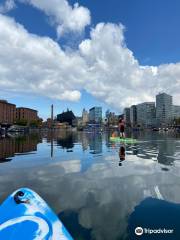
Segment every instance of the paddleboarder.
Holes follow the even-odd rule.
[[[119,124],[119,132],[120,138],[125,138],[125,132],[124,134],[125,128],[125,124],[123,119],[121,118],[120,117]]]

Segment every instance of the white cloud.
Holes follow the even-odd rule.
[[[0,13],[6,13],[10,11],[15,8],[16,5],[15,4],[14,0],[7,0],[3,3],[5,4],[0,4]]]
[[[11,91],[33,93],[59,99],[76,101],[79,100],[81,94],[78,90],[82,85],[81,81],[83,72],[79,71],[75,66],[81,66],[83,69],[83,59],[76,54],[63,52],[57,43],[47,37],[42,38],[28,33],[23,27],[24,26],[18,24],[13,20],[6,16],[0,15],[0,88],[6,90]]]
[[[80,45],[77,51],[72,50],[64,51],[58,44],[48,37],[41,37],[28,33],[22,25],[18,24],[10,18],[0,14],[0,88],[10,92],[27,92],[27,94],[38,94],[53,98],[64,100],[76,101],[80,99],[82,89],[84,89],[97,98],[117,109],[144,101],[151,101],[155,99],[155,95],[160,91],[166,91],[174,96],[176,100],[176,104],[180,104],[180,63],[174,64],[161,65],[156,67],[148,66],[141,66],[130,50],[126,47],[124,36],[124,27],[120,25],[99,23],[91,32],[90,38],[83,41]]]
[[[89,10],[85,7],[81,6],[77,3],[75,3],[73,7],[69,4],[67,0],[49,0],[51,1],[43,0],[6,0],[5,3],[0,5],[0,13],[6,13],[10,11],[14,8],[16,7],[15,2],[19,2],[21,3],[28,4],[44,12],[50,19],[50,23],[56,27],[57,34],[58,38],[67,33],[72,32],[76,34],[81,34],[84,30],[86,26],[90,25],[91,21],[91,15]]]
[[[67,0],[52,0],[48,1],[42,0],[17,0],[17,1],[29,4],[43,11],[48,16],[51,18],[51,23],[52,23],[56,26],[57,32],[58,37],[60,37],[65,33],[70,32],[79,33],[83,32],[85,27],[90,24],[91,20],[90,11],[86,8],[82,6],[78,6],[80,5],[77,3],[73,5],[75,6],[70,6]]]
[[[133,55],[132,51],[127,48],[124,38],[124,27],[120,25],[99,23],[94,30],[93,28],[89,39],[83,41],[80,45],[80,49],[81,55],[85,60],[88,67],[88,80],[86,84],[86,90],[95,96],[106,102],[108,104],[117,108],[123,107],[145,101],[151,101],[155,100],[155,95],[161,91],[166,91],[175,96],[176,100],[180,102],[180,95],[179,91],[180,85],[180,63],[175,64],[161,65],[156,67],[150,66],[141,66],[138,61]]]

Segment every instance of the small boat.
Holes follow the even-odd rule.
[[[23,240],[73,240],[70,234],[56,215],[42,198],[38,194],[31,190],[27,188],[23,188],[18,190],[13,193],[4,201],[0,207],[0,239],[5,240],[16,240],[14,239]]]
[[[152,131],[159,131],[159,128],[153,128]]]
[[[114,137],[110,137],[110,141],[113,142],[117,142],[130,143],[130,144],[133,143],[137,143],[137,139],[130,138],[126,138]]]
[[[21,132],[27,132],[28,128],[29,127],[18,126],[15,125],[11,126],[8,130],[8,132],[11,132],[9,133],[14,132],[16,133]]]
[[[6,129],[5,128],[1,128],[0,126],[0,135],[5,135],[6,131]]]

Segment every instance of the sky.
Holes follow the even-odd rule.
[[[73,110],[76,115],[81,115],[83,108],[89,109],[94,106],[102,106],[104,111],[108,108],[117,113],[122,113],[124,107],[147,101],[155,101],[155,95],[161,92],[165,92],[173,96],[174,104],[180,104],[180,13],[180,0],[105,0],[81,0],[77,1],[71,0],[0,0],[0,98],[15,103],[18,107],[23,106],[38,109],[40,117],[46,118],[50,116],[50,105],[54,104],[56,114],[68,108]]]

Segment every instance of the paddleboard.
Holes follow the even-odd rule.
[[[114,142],[118,142],[131,143],[137,143],[137,140],[132,138],[126,138],[114,137],[110,137],[110,141]]]
[[[31,190],[27,188],[23,188],[18,190],[13,193],[4,201],[0,207],[0,239],[5,240],[73,240],[70,234],[56,215],[42,198],[38,194]]]

